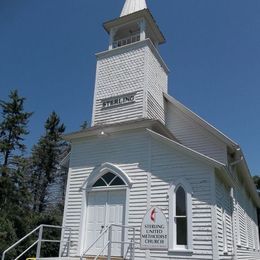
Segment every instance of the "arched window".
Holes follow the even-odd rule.
[[[176,214],[175,218],[176,226],[176,237],[177,245],[182,245],[186,246],[187,244],[187,221],[186,196],[185,191],[181,185],[177,190],[176,193]]]
[[[169,230],[170,228],[169,237],[169,251],[180,251],[187,252],[187,251],[191,252],[193,247],[192,242],[192,190],[190,186],[185,179],[181,179],[176,182],[172,183],[172,184],[169,190]]]
[[[103,187],[120,186],[124,186],[126,185],[122,179],[113,173],[109,172],[99,178],[93,185],[93,187]]]

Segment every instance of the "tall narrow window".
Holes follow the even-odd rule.
[[[186,201],[186,197],[185,190],[181,186],[177,189],[176,194],[176,215],[175,219],[176,223],[176,239],[177,245],[187,246],[187,214]]]
[[[193,248],[192,213],[192,189],[188,182],[183,178],[182,178],[172,183],[169,190],[169,247],[169,251],[178,252],[192,252]]]

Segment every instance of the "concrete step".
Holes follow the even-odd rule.
[[[38,260],[80,260],[80,257],[63,257],[59,258],[53,257],[55,258],[41,258]],[[83,260],[94,260],[95,258],[95,256],[86,256],[88,257],[84,257]],[[111,257],[111,260],[124,260],[124,258],[120,257]],[[97,259],[100,260],[107,260],[107,256],[101,256]]]
[[[94,260],[95,258],[95,256],[88,256],[83,259],[85,260]],[[111,257],[111,260],[125,260],[121,257]],[[101,256],[96,260],[107,260],[107,256]]]

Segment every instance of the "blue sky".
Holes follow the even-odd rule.
[[[260,142],[260,23],[260,0],[147,0],[148,5],[167,40],[166,44],[160,47],[160,52],[171,71],[169,79],[169,91],[172,95],[242,146],[252,174],[260,174],[259,146]],[[27,97],[26,110],[35,112],[29,124],[30,135],[25,139],[29,148],[43,132],[43,124],[50,113],[55,109],[67,127],[67,132],[78,130],[84,120],[91,121],[92,102],[95,76],[95,54],[108,48],[108,37],[102,26],[103,22],[118,17],[125,1],[123,0],[0,0],[0,99],[6,99],[11,89],[18,89],[21,95]]]

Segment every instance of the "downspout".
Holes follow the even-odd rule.
[[[232,255],[232,260],[237,260],[237,252],[236,241],[235,230],[236,230],[234,218],[234,208],[235,210],[234,203],[234,187],[233,183],[231,183],[230,186],[230,196],[232,200],[232,212],[231,216],[232,222],[232,231],[233,237],[232,242],[233,246]],[[223,168],[228,175],[230,176],[230,180],[231,182],[233,181],[233,177],[231,180],[232,175],[232,171],[228,168],[231,168],[227,166],[223,167]]]
[[[232,226],[233,240],[232,238],[233,243],[233,247],[232,260],[237,260],[237,247],[236,242],[237,238],[236,233],[235,219],[236,201],[234,194],[234,188],[232,187],[231,186],[230,195],[232,199]],[[241,161],[245,158],[241,155],[239,159],[233,162],[229,163],[229,167],[226,167],[226,169],[232,177],[233,177],[233,172],[232,167],[235,166],[241,162]],[[242,149],[238,146],[236,149],[237,153],[238,152]],[[231,178],[233,179],[235,178]],[[237,218],[237,215],[236,216]]]
[[[244,157],[242,155],[239,159],[229,164],[229,166],[233,167],[234,166],[238,164],[242,161],[243,161]]]
[[[236,239],[237,239],[235,231],[236,230],[234,218],[235,217],[235,213],[234,215],[236,208],[236,202],[234,196],[234,188],[231,188],[231,192],[230,190],[232,201],[232,207],[233,205],[232,214],[232,226],[233,240],[232,238],[233,244],[233,254],[232,258],[233,260],[237,260],[237,254]]]

